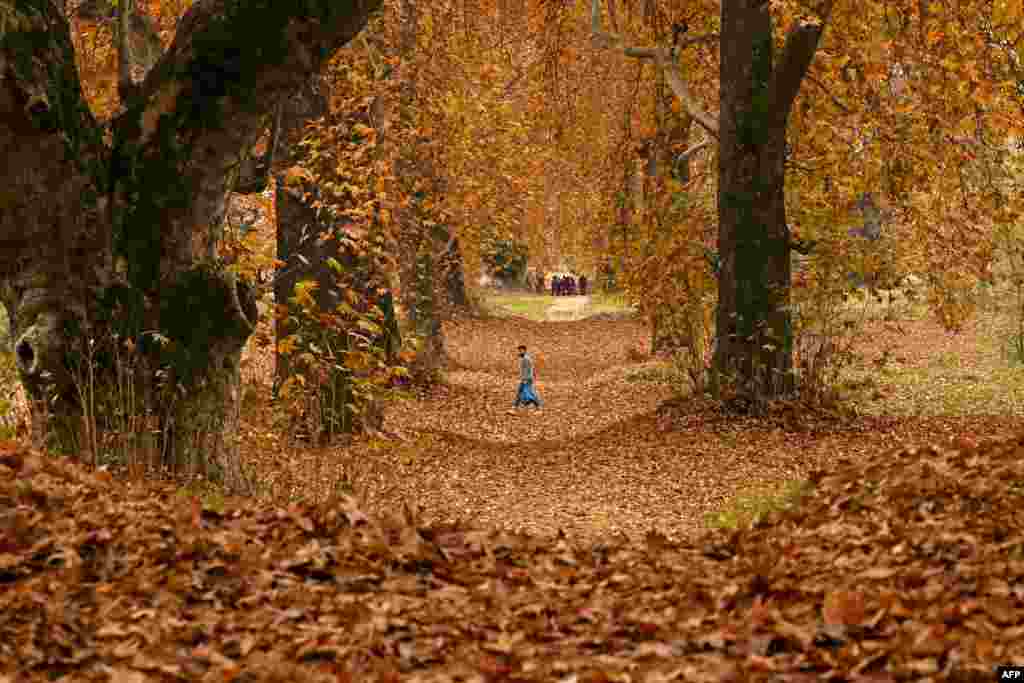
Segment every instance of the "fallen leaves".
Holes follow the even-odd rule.
[[[507,321],[470,321],[448,330],[451,350],[460,366],[434,395],[396,405],[388,426],[399,426],[406,439],[321,452],[314,471],[306,453],[267,447],[270,466],[307,475],[339,469],[345,457],[362,458],[389,487],[372,508],[336,489],[319,504],[231,501],[214,507],[155,482],[133,485],[31,452],[14,441],[0,446],[0,678],[97,680],[401,681],[584,681],[988,680],[993,663],[1024,658],[1024,438],[992,438],[1021,426],[1013,418],[812,417],[797,431],[791,410],[761,421],[726,417],[697,402],[661,406],[658,383],[630,381],[627,353],[646,332],[634,321],[585,321],[544,326]],[[753,524],[701,533],[701,517],[741,490],[786,477],[812,481],[796,507],[759,513]],[[500,414],[514,389],[514,359],[504,352],[523,340],[545,360],[546,411],[509,420]],[[309,489],[321,481],[306,477],[296,483]],[[902,448],[901,441],[935,445]]]
[[[938,446],[877,452],[815,476],[816,485],[798,509],[773,515],[750,529],[712,531],[680,544],[653,530],[638,544],[607,538],[592,544],[448,524],[425,524],[411,511],[383,517],[362,513],[351,497],[320,506],[227,506],[221,515],[188,505],[186,514],[174,513],[180,499],[168,485],[128,486],[18,447],[0,449],[0,558],[0,674],[19,680],[47,680],[64,675],[93,681],[276,680],[428,681],[464,679],[525,681],[718,680],[980,680],[989,678],[992,664],[1024,658],[1024,517],[1016,481],[1024,481],[1023,436],[964,449]]]

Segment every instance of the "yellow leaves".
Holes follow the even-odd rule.
[[[1024,1],[1020,0],[996,0],[993,9],[993,13],[996,24],[1001,24],[1019,27],[1024,21]]]
[[[976,119],[973,114],[969,114],[962,117],[959,121],[956,127],[956,135],[965,137],[974,135],[976,127]]]
[[[305,182],[313,183],[314,179],[310,171],[298,165],[294,165],[286,170],[284,174],[285,182],[286,186],[292,186],[290,187],[300,186]]]
[[[317,282],[313,280],[304,280],[296,283],[291,301],[303,308],[310,308],[316,306],[312,294],[319,286]]]
[[[982,81],[975,90],[971,93],[971,97],[974,102],[984,108],[991,107],[995,94],[990,84],[983,82]]]
[[[289,335],[277,343],[277,353],[284,355],[289,355],[296,349],[296,341],[294,335]]]
[[[364,138],[368,138],[372,137],[376,135],[376,130],[362,123],[356,123],[353,127],[353,131]]]

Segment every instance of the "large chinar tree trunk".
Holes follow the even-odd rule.
[[[217,255],[227,197],[234,187],[242,162],[277,105],[311,79],[326,59],[360,31],[381,0],[308,0],[294,3],[259,0],[199,0],[185,13],[172,44],[140,83],[122,83],[123,108],[107,129],[93,117],[82,94],[67,20],[52,0],[23,0],[5,7],[0,36],[0,147],[4,159],[0,205],[0,296],[11,318],[15,357],[24,386],[34,403],[48,405],[47,434],[54,446],[69,450],[81,447],[81,424],[94,403],[82,400],[83,368],[91,367],[96,389],[114,386],[125,357],[92,350],[111,338],[144,361],[133,366],[144,406],[162,418],[161,442],[167,465],[222,475],[229,486],[244,485],[235,454],[240,353],[258,317],[252,287],[229,272]],[[101,426],[110,423],[111,415],[96,415]]]
[[[719,144],[719,299],[716,314],[716,345],[713,379],[732,375],[746,397],[760,399],[781,395],[793,387],[791,321],[789,311],[791,245],[784,204],[786,129],[791,109],[832,10],[833,0],[823,0],[816,9],[817,17],[797,21],[789,30],[782,55],[776,64],[773,53],[774,41],[770,4],[764,0],[721,0],[721,29],[718,36],[708,34],[685,37],[670,48],[628,46],[620,36],[600,30],[600,0],[592,0],[592,35],[595,43],[635,58],[653,60],[683,107]],[[720,111],[716,117],[707,113],[690,93],[677,60],[680,49],[715,38],[720,48]]]
[[[717,345],[714,365],[718,376],[734,377],[742,399],[748,404],[784,394],[794,389],[792,324],[789,305],[791,282],[791,238],[786,220],[784,191],[787,120],[803,79],[811,62],[832,5],[824,2],[822,21],[796,24],[790,31],[780,60],[775,64],[773,26],[768,4],[759,0],[723,0],[721,7],[721,30],[718,203],[720,268],[717,319]]]

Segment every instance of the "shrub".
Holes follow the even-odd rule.
[[[714,528],[730,529],[742,529],[751,527],[756,525],[772,513],[790,510],[797,506],[802,498],[811,492],[812,486],[809,482],[792,480],[778,485],[757,489],[738,496],[722,509],[706,516],[707,525]]]

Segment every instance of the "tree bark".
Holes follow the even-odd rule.
[[[250,285],[231,276],[217,256],[227,196],[238,178],[238,161],[264,128],[277,103],[290,96],[363,27],[382,0],[312,0],[301,3],[268,3],[257,0],[198,0],[182,19],[172,45],[165,51],[112,124],[112,143],[104,141],[104,127],[93,117],[81,93],[68,23],[52,0],[23,0],[7,8],[0,38],[0,148],[6,161],[0,175],[5,192],[0,207],[0,296],[13,321],[14,350],[21,378],[32,400],[49,404],[54,418],[47,431],[57,446],[70,450],[81,446],[80,424],[91,408],[82,399],[81,369],[87,364],[88,340],[132,341],[135,353],[147,359],[140,385],[155,387],[145,395],[150,409],[161,415],[167,464],[208,472],[219,470],[231,487],[245,485],[234,452],[236,443],[238,360],[258,315]],[[114,379],[119,361],[94,357],[103,381]]]
[[[358,298],[368,306],[378,303],[385,314],[384,332],[377,341],[393,361],[401,343],[389,291],[378,296],[379,284],[371,275],[369,260],[356,255],[343,238],[346,223],[329,220],[305,198],[315,196],[317,189],[312,185],[288,186],[282,174],[277,180],[278,258],[284,263],[275,275],[274,291],[278,309],[287,312],[288,317],[279,316],[276,323],[275,336],[279,342],[298,329],[292,321],[292,316],[302,316],[301,308],[291,302],[297,282],[310,279],[318,284],[313,296],[318,311],[331,315],[343,301],[344,287],[353,285]],[[275,390],[296,373],[305,373],[307,386],[318,387],[323,430],[320,443],[327,443],[334,434],[360,432],[366,427],[380,429],[383,425],[377,405],[367,406],[366,414],[352,414],[347,407],[360,403],[353,394],[351,374],[335,366],[325,380],[292,362],[293,354],[280,353],[276,353]],[[318,325],[318,336],[301,341],[299,348],[304,350],[311,341],[322,349],[331,348],[339,352],[351,350],[348,330],[344,326],[336,327]],[[343,280],[327,263],[333,257],[349,276]],[[370,424],[363,418],[373,416]]]
[[[429,380],[443,364],[446,357],[441,319],[443,270],[441,263],[449,237],[443,227],[429,224],[420,207],[423,191],[415,188],[418,179],[426,186],[426,194],[436,189],[436,180],[416,144],[409,144],[403,149],[395,150],[395,174],[404,188],[404,194],[412,198],[407,208],[399,209],[395,215],[402,228],[403,243],[400,249],[401,300],[410,329],[422,342],[411,365],[412,373],[418,380]],[[399,55],[402,62],[399,74],[401,79],[398,107],[390,114],[391,129],[412,127],[417,96],[415,66],[419,18],[416,0],[400,0]]]
[[[715,368],[719,375],[734,376],[743,398],[757,401],[782,394],[793,389],[791,317],[789,311],[790,277],[790,238],[784,203],[784,159],[788,116],[824,27],[821,23],[799,23],[789,34],[779,65],[773,63],[773,27],[768,5],[760,0],[723,0],[721,18],[719,193],[718,197],[720,270]],[[823,19],[827,19],[832,5],[825,3]]]
[[[462,255],[457,236],[449,233],[442,261],[442,269],[444,281],[445,301],[448,308],[464,310],[468,308],[469,302],[465,286],[465,278]]]

